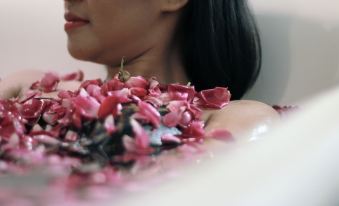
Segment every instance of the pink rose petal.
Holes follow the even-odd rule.
[[[213,89],[204,90],[198,93],[197,95],[198,99],[196,103],[200,106],[206,108],[211,108],[220,109],[227,105],[230,101],[231,95],[228,89],[227,88],[217,87]]]
[[[90,96],[89,95],[86,90],[82,89],[81,88],[80,93],[78,96],[73,98],[72,101],[74,107],[79,113],[85,117],[90,118],[96,118],[97,116],[100,105],[98,101],[94,98]]]

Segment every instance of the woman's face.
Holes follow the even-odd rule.
[[[71,55],[78,59],[110,65],[116,65],[120,63],[122,56],[128,59],[136,57],[151,48],[158,35],[156,33],[161,13],[159,7],[159,0],[65,0],[65,18],[68,20],[65,27],[68,38],[68,49]],[[81,26],[73,26],[79,25],[75,16],[88,21],[84,22],[79,21]]]

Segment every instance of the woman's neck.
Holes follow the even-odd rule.
[[[152,33],[154,41],[151,46],[133,57],[128,57],[126,56],[125,60],[124,69],[134,76],[142,76],[146,78],[155,77],[157,78],[159,82],[166,83],[178,83],[187,84],[189,80],[185,73],[183,63],[180,55],[178,43],[175,33],[179,16],[179,14],[175,15],[168,15],[163,17],[163,22],[159,24],[159,28],[155,28]],[[120,65],[114,66],[107,66],[108,78],[112,78],[115,74],[119,73]]]
[[[137,57],[128,61],[124,62],[124,69],[129,72],[133,76],[142,76],[146,78],[156,77],[159,82],[166,83],[176,83],[174,82],[185,84],[189,81],[185,73],[183,65],[179,56],[177,50],[169,52],[159,52],[155,50],[151,49],[145,52]],[[120,68],[119,66],[111,67],[113,66],[107,66],[107,72],[108,74],[107,78],[110,79],[116,75],[119,72]]]

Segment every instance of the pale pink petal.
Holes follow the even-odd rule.
[[[181,119],[181,117],[182,113],[180,112],[170,112],[168,113],[162,117],[162,122],[165,126],[170,127],[174,127],[178,125]]]
[[[138,148],[148,148],[149,146],[149,137],[145,130],[142,127],[136,120],[132,119],[130,121],[133,131],[135,135],[135,141]]]
[[[115,123],[113,115],[110,115],[106,117],[104,124],[104,126],[107,132],[110,134],[114,133],[117,129],[115,125]]]
[[[148,81],[144,78],[140,76],[132,77],[134,76],[130,77],[126,83],[125,83],[128,88],[133,88],[135,87],[140,88],[147,89],[149,85]]]
[[[193,86],[188,86],[177,84],[171,84],[169,85],[168,86],[168,93],[169,93],[172,100],[182,100],[190,102],[192,101],[194,97],[196,92]]]
[[[66,133],[65,138],[65,140],[72,142],[74,142],[78,140],[79,139],[79,135],[75,132],[70,130]]]
[[[147,120],[152,123],[155,127],[159,127],[161,118],[160,114],[151,104],[141,101],[138,103],[138,107],[139,111],[137,113],[142,116]]]
[[[177,137],[173,135],[170,134],[166,134],[162,136],[161,139],[162,143],[167,144],[174,144],[172,143],[176,144],[180,144],[181,142],[180,138]]]
[[[72,102],[74,107],[79,113],[85,117],[90,118],[96,118],[97,116],[100,105],[98,101],[94,98],[90,96],[89,95],[85,89],[84,91],[83,87],[80,91],[80,94],[76,97],[72,99]]]
[[[84,73],[80,70],[79,71],[70,73],[68,74],[63,75],[61,78],[62,81],[82,81],[84,77]]]
[[[233,141],[234,139],[234,138],[230,131],[226,129],[215,129],[207,133],[206,134],[205,136],[207,137],[216,139],[224,141]]]
[[[44,76],[41,80],[39,86],[40,90],[47,93],[50,92],[56,91],[58,84],[60,80],[59,76],[53,73],[49,72],[44,75]]]

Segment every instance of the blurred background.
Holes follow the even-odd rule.
[[[294,104],[323,91],[333,87],[339,82],[339,1],[327,0],[249,0],[256,16],[262,39],[263,51],[263,64],[262,71],[255,85],[244,98],[260,100],[270,104]],[[76,61],[69,56],[66,49],[66,36],[63,29],[63,1],[29,0],[0,0],[0,78],[4,77],[9,73],[17,70],[28,69],[52,70],[64,72],[80,69],[84,70],[88,77],[93,78],[106,76],[103,66],[85,62]]]

